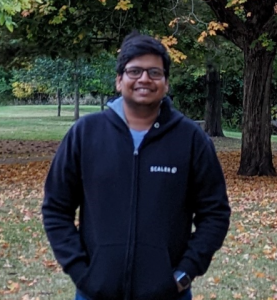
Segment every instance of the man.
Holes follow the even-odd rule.
[[[124,39],[118,59],[116,87],[122,96],[108,104],[109,108],[103,112],[82,117],[69,131],[63,140],[52,163],[45,185],[45,197],[42,210],[45,229],[57,260],[70,276],[77,288],[76,300],[172,300],[176,299],[187,300],[192,299],[190,288],[195,277],[204,274],[209,266],[214,252],[220,248],[228,230],[230,213],[223,174],[212,143],[199,126],[171,107],[171,100],[167,98],[170,58],[164,46],[154,38],[136,33],[132,33]],[[74,226],[75,214],[79,207],[79,227]],[[191,231],[194,223],[195,230]]]

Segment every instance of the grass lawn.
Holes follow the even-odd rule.
[[[6,203],[0,207],[0,289],[0,300],[73,300],[74,290],[74,286],[66,275],[62,273],[52,254],[43,229],[40,213],[40,208],[42,199],[41,190],[36,192],[35,196],[33,187],[22,194],[23,190],[19,189],[20,182],[10,185],[10,187],[4,191],[0,188],[0,204]],[[31,192],[32,196],[29,198]]]
[[[241,139],[242,135],[242,133],[241,132],[237,132],[225,130],[223,130],[225,136],[230,138]],[[272,135],[271,139],[273,142],[277,142],[277,137],[276,135]]]
[[[74,122],[74,106],[70,105],[64,105],[61,109],[61,117],[57,117],[57,106],[51,105],[29,106],[0,106],[0,139],[29,140],[61,140],[68,129]],[[80,115],[96,112],[100,110],[100,106],[80,106]]]
[[[74,105],[63,105],[61,109],[61,117],[57,117],[57,106],[53,105],[23,105],[21,106],[0,106],[0,140],[8,139],[19,140],[21,139],[26,140],[60,140],[74,122]],[[85,105],[80,107],[80,116],[90,113],[100,111],[100,106],[89,106]],[[241,139],[241,133],[225,130],[224,131],[225,136],[230,138]],[[277,143],[277,136],[272,136],[272,141]]]

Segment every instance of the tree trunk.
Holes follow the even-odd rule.
[[[216,67],[212,64],[208,64],[207,69],[206,78],[208,89],[208,93],[206,102],[205,113],[205,125],[204,129],[208,134],[210,136],[218,136],[223,137],[224,135],[222,129],[221,123],[222,101],[221,89],[220,80],[220,76],[219,72]]]
[[[79,118],[79,101],[80,97],[79,88],[79,78],[77,74],[74,75],[75,91],[75,98],[74,115],[74,120],[78,120]]]
[[[75,60],[74,65],[74,69],[75,71],[73,77],[74,81],[75,93],[74,99],[75,97],[74,114],[74,119],[75,121],[79,119],[79,101],[80,97],[79,84],[80,84],[79,82],[80,78],[79,73],[79,65],[78,56]]]
[[[268,51],[264,48],[258,50],[255,48],[252,49],[248,48],[244,52],[244,87],[243,110],[243,124],[242,141],[240,166],[238,172],[239,175],[253,176],[258,175],[260,176],[265,175],[270,176],[277,175],[272,161],[271,138],[271,120],[270,89],[273,67],[273,62],[275,53]]]
[[[58,108],[58,111],[57,116],[60,117],[61,115],[61,103],[62,99],[61,90],[62,89],[58,88],[57,91]]]
[[[101,105],[101,111],[105,110],[104,109],[104,96],[102,93],[100,97]]]

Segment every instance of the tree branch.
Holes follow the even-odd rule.
[[[248,34],[247,29],[243,21],[235,14],[233,9],[231,8],[226,8],[227,2],[226,0],[204,0],[207,5],[211,8],[215,15],[218,21],[222,23],[227,23],[229,26],[221,34],[231,41],[240,48],[243,49],[245,38]]]

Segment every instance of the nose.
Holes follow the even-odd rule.
[[[143,70],[141,77],[138,79],[141,81],[150,81],[151,79],[148,74],[147,70]]]

